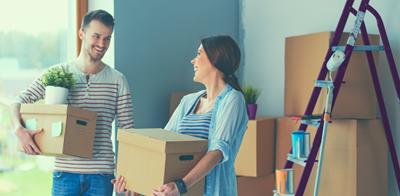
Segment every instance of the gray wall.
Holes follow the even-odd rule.
[[[316,0],[288,1],[266,1],[240,0],[240,27],[239,36],[244,48],[246,58],[244,63],[243,78],[243,83],[253,83],[254,85],[263,89],[263,91],[258,101],[258,110],[257,115],[262,116],[282,116],[284,109],[284,57],[285,37],[335,30],[346,1]],[[397,146],[396,150],[399,157],[400,147],[400,139],[399,135],[400,125],[398,118],[400,114],[400,107],[397,98],[388,66],[387,60],[384,52],[380,52],[379,63],[379,76],[395,144]],[[400,27],[399,23],[400,17],[400,1],[396,0],[376,1],[370,1],[370,5],[376,9],[381,16],[385,25],[391,48],[394,55],[398,70],[400,70]],[[388,195],[399,195],[397,184],[392,165],[392,162],[389,155],[388,165],[389,183],[389,190]],[[376,20],[368,11],[365,17],[365,22],[368,33],[375,34],[379,34],[376,24]],[[355,17],[350,14],[344,31],[350,32],[354,24]],[[353,6],[358,11],[361,0],[355,0]]]
[[[200,1],[188,0],[163,1],[157,0],[135,1],[127,0],[114,1],[115,30],[114,34],[115,40],[115,68],[121,72],[127,77],[130,87],[133,105],[133,113],[136,128],[147,128],[164,127],[168,121],[169,115],[170,92],[180,92],[195,91],[203,89],[203,85],[193,82],[194,71],[193,66],[190,62],[196,55],[197,49],[200,43],[200,38],[217,34],[228,34],[238,41],[238,22],[239,14],[238,1],[226,0],[204,0]]]

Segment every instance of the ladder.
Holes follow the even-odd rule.
[[[379,81],[378,76],[371,50],[372,51],[384,50],[387,58],[398,99],[400,100],[400,81],[393,56],[383,22],[377,11],[369,5],[369,0],[362,0],[358,11],[352,7],[354,0],[346,0],[344,8],[331,42],[324,61],[317,79],[317,81],[325,80],[328,72],[326,65],[333,53],[338,50],[344,51],[346,58],[339,68],[333,83],[335,88],[333,90],[332,110],[333,110],[337,95],[343,80],[347,66],[353,51],[365,51],[367,58],[374,86],[379,107],[385,132],[390,154],[396,177],[398,186],[400,193],[400,169],[398,160],[387,114]],[[324,114],[316,119],[312,114],[322,87],[316,85],[313,90],[305,112],[303,116],[311,118],[303,118],[298,130],[306,131],[309,125],[318,127],[309,155],[306,160],[298,160],[289,156],[283,169],[290,169],[296,163],[305,166],[297,188],[294,194],[279,194],[274,191],[274,195],[302,196],[304,192],[314,164],[321,144],[322,136]],[[376,18],[378,27],[383,46],[371,46],[367,34],[365,23],[363,22],[366,11],[368,11]],[[354,26],[347,43],[344,47],[337,46],[341,36],[348,17],[350,13],[356,16],[356,20]],[[361,31],[364,46],[356,46],[354,45],[358,35]],[[292,151],[288,155],[292,155]]]

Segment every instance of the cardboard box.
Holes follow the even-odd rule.
[[[191,93],[193,92],[173,92],[172,94],[171,92],[170,101],[170,118],[177,107],[180,103],[181,99],[186,95]]]
[[[272,173],[267,175],[259,177],[244,177],[238,176],[237,179],[237,186],[238,196],[273,196],[273,192],[272,192],[275,188],[275,175],[276,174]]]
[[[34,130],[35,129],[43,128],[43,132],[35,135],[34,140],[45,156],[67,157],[74,158],[92,158],[97,118],[97,113],[95,112],[68,105],[28,104],[21,104],[20,112],[23,123],[26,128]],[[23,150],[20,142],[18,142],[17,150],[23,152]]]
[[[151,195],[151,190],[156,190],[163,185],[169,182],[173,182],[183,178],[199,161],[207,153],[208,144],[208,140],[198,138],[161,129],[130,129],[128,130],[118,130],[118,134],[117,138],[119,142],[117,169],[117,176],[122,175],[125,179],[126,189],[131,190],[144,195]],[[191,187],[185,195],[196,196],[202,196],[204,191],[204,185],[205,181],[204,178]]]
[[[275,143],[275,125],[276,117],[256,117],[256,120],[248,120],[248,126],[246,131],[240,148],[235,162],[235,167],[236,175],[241,176],[255,177],[262,176],[269,174],[274,172]]]
[[[318,76],[334,33],[330,31],[286,38],[285,49],[285,89],[284,116],[303,115],[305,111],[315,85],[314,81]],[[333,118],[376,119],[376,115],[377,101],[368,63],[365,52],[359,51],[354,51],[351,56],[343,81],[346,82],[341,85],[332,114]],[[327,90],[323,87],[313,113],[314,114],[322,114],[324,109]],[[380,35],[369,35],[369,40],[371,45],[380,45]],[[350,33],[343,33],[338,46],[345,46]],[[374,51],[373,55],[376,67],[378,67],[379,58],[379,51]],[[363,45],[361,34],[356,41],[356,45]],[[332,74],[333,79],[337,71]]]
[[[327,131],[325,148],[322,167],[319,191],[319,195],[330,196],[335,196],[339,195],[346,196],[363,196],[388,195],[388,190],[387,143],[382,122],[380,119],[370,120],[340,119],[332,119],[332,123],[329,123]],[[291,146],[291,132],[297,130],[300,125],[296,121],[286,117],[278,118],[277,129],[277,141],[276,168],[283,168],[286,161],[286,154],[289,153]],[[305,191],[304,196],[312,196],[314,191],[316,171],[319,164],[315,163]],[[296,190],[302,174],[304,167],[294,164],[294,188]],[[309,126],[307,130],[310,134],[311,144],[312,144],[317,128]]]

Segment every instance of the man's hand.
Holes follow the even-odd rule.
[[[30,155],[38,155],[42,154],[41,150],[38,147],[33,140],[33,136],[38,133],[40,133],[44,130],[42,128],[35,130],[30,130],[26,129],[22,126],[20,126],[16,129],[15,133],[21,143],[23,149],[25,154]]]

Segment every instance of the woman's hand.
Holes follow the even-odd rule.
[[[141,195],[132,191],[130,191],[126,189],[125,190],[125,185],[126,185],[124,181],[124,179],[121,175],[116,179],[111,180],[111,183],[115,184],[114,185],[114,191],[118,193],[123,193],[126,195],[124,196],[129,196],[129,193],[131,193],[131,196],[139,196]]]
[[[42,128],[35,130],[29,130],[23,127],[24,126],[20,126],[16,129],[15,133],[19,140],[23,149],[25,154],[30,155],[39,155],[43,153],[41,151],[33,140],[33,136],[36,134],[40,133],[44,130]]]
[[[152,192],[152,196],[180,196],[180,193],[175,183],[176,182],[171,182],[164,185],[159,188],[159,191],[153,190]]]

